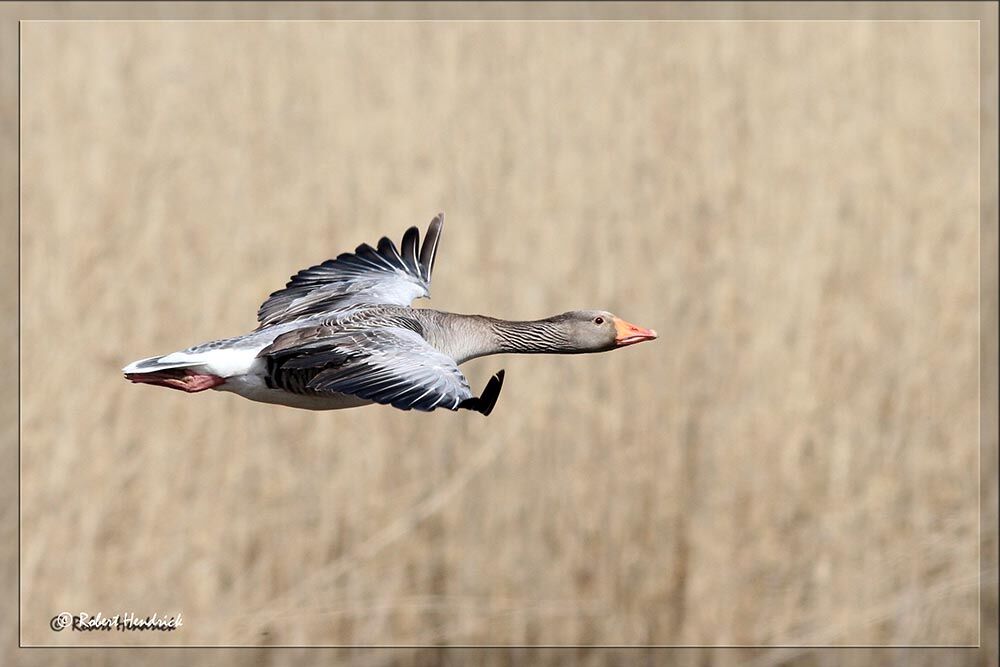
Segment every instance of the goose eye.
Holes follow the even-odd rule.
[[[600,325],[604,323],[604,319],[602,317],[598,317],[594,319],[594,323],[598,325]]]

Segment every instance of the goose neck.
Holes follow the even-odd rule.
[[[498,353],[566,353],[571,351],[568,341],[562,328],[556,323],[549,320],[515,321],[491,319],[490,328]]]

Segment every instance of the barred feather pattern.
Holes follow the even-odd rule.
[[[573,347],[566,337],[565,330],[552,320],[522,321],[512,321],[492,320],[489,325],[495,341],[497,351],[503,353],[549,353],[558,352],[571,353],[575,351]]]

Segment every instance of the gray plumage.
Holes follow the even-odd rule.
[[[443,224],[443,213],[433,219],[422,244],[416,226],[405,231],[399,248],[385,236],[374,247],[362,243],[354,251],[297,272],[282,289],[271,294],[258,310],[258,328],[247,335],[200,344],[172,354],[139,360],[123,369],[129,380],[196,392],[209,388],[235,392],[253,400],[313,409],[335,409],[375,402],[405,410],[470,409],[489,415],[496,402],[505,376],[502,370],[492,376],[481,396],[476,396],[458,366],[471,358],[498,353],[561,353],[598,352],[654,338],[656,333],[627,323],[604,311],[575,311],[540,320],[519,322],[410,307],[415,298],[430,296],[430,282]]]

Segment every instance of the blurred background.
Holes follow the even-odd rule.
[[[726,645],[975,644],[979,642],[979,43],[976,23],[192,22],[38,23],[21,27],[21,361],[21,641],[28,645],[109,644],[297,645],[650,644]],[[118,369],[134,359],[248,331],[260,301],[300,268],[429,220],[440,209],[447,213],[431,307],[528,319],[576,308],[604,308],[661,333],[658,341],[604,356],[487,358],[465,366],[474,387],[503,366],[508,380],[494,415],[405,413],[382,407],[320,413],[257,404],[215,391],[194,396],[125,383]],[[183,614],[184,629],[174,633],[54,634],[47,620],[63,610]],[[983,562],[984,583],[996,582],[996,568]],[[761,654],[757,665],[785,660],[785,654]]]

